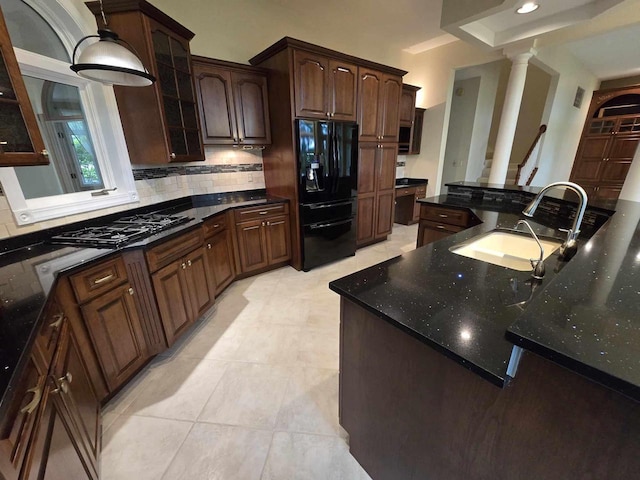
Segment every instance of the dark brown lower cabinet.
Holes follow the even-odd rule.
[[[109,389],[113,391],[125,383],[148,359],[148,355],[141,324],[134,302],[135,291],[129,283],[125,283],[100,296],[81,307],[85,323],[93,344]]]
[[[417,248],[449,236],[476,225],[480,222],[468,209],[462,208],[445,207],[432,204],[426,204],[422,203],[420,209],[420,216],[416,247]]]
[[[215,284],[215,294],[218,295],[232,282],[235,276],[235,270],[233,264],[233,249],[231,235],[229,231],[225,229],[205,241],[207,250],[207,259]]]
[[[214,301],[215,285],[212,274],[209,269],[205,248],[200,247],[191,252],[184,257],[169,264],[152,275],[153,283],[159,308],[160,314],[168,344],[172,345],[179,336],[198,318],[211,307]]]
[[[271,266],[288,262],[291,258],[290,223],[289,215],[269,216],[264,219],[252,220],[236,224],[236,232],[238,244],[238,251],[242,273],[254,272]]]

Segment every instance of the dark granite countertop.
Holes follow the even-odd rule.
[[[394,188],[405,188],[419,185],[423,185],[428,184],[428,179],[411,178],[405,177],[403,178],[396,178],[395,185],[397,186]]]
[[[511,305],[526,299],[528,273],[515,271],[466,258],[449,252],[449,247],[496,227],[512,227],[521,216],[518,202],[497,202],[480,197],[466,198],[454,195],[444,195],[419,201],[426,203],[469,208],[484,223],[457,234],[330,283],[330,288],[498,385],[504,385],[508,380],[506,369],[514,344],[523,347],[640,402],[640,204],[626,201],[608,202],[593,205],[596,214],[610,208],[611,219],[596,223],[581,233],[578,254],[568,263],[560,262],[553,255],[547,263],[547,275],[527,302],[518,306]],[[564,236],[542,211],[541,220],[536,217],[535,228],[538,233],[560,237]],[[499,191],[499,187],[477,184],[470,187]],[[526,191],[521,186],[506,191]]]
[[[198,226],[208,218],[232,208],[284,202],[281,198],[267,196],[263,190],[225,194],[199,195],[134,209],[87,221],[12,238],[0,240],[0,420],[4,417],[20,378],[21,372],[31,350],[46,302],[58,274],[69,273],[94,261],[125,250],[145,247],[162,241]],[[44,240],[59,232],[109,222],[123,215],[153,211],[170,214],[177,213],[191,217],[190,221],[118,249],[101,249],[45,244]]]

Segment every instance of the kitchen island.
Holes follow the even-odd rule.
[[[341,295],[340,382],[340,422],[350,436],[350,451],[374,479],[541,478],[632,478],[640,468],[640,358],[637,354],[640,327],[638,233],[640,205],[621,201],[610,207],[611,218],[601,223],[597,217],[607,209],[591,209],[592,226],[585,226],[578,253],[569,263],[559,261],[556,253],[547,260],[547,274],[539,285],[532,286],[528,272],[520,272],[455,255],[448,248],[496,227],[514,227],[523,206],[513,199],[514,191],[495,188],[483,190],[486,195],[449,195],[423,200],[423,204],[469,208],[481,224],[331,283],[330,288]],[[539,234],[561,236],[547,218],[531,224]],[[517,192],[515,196],[531,198],[535,192]],[[564,202],[553,199],[547,209]]]

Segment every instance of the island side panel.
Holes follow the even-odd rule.
[[[351,452],[374,480],[448,479],[526,479],[559,478],[565,479],[634,478],[640,468],[640,404],[529,352],[524,353],[516,378],[504,389],[500,389],[472,372],[343,297],[341,301],[340,374],[340,423],[349,434]]]

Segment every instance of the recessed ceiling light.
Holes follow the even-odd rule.
[[[517,12],[515,13],[521,14],[525,14],[530,13],[538,9],[539,8],[539,4],[535,2],[527,2],[515,11]]]

